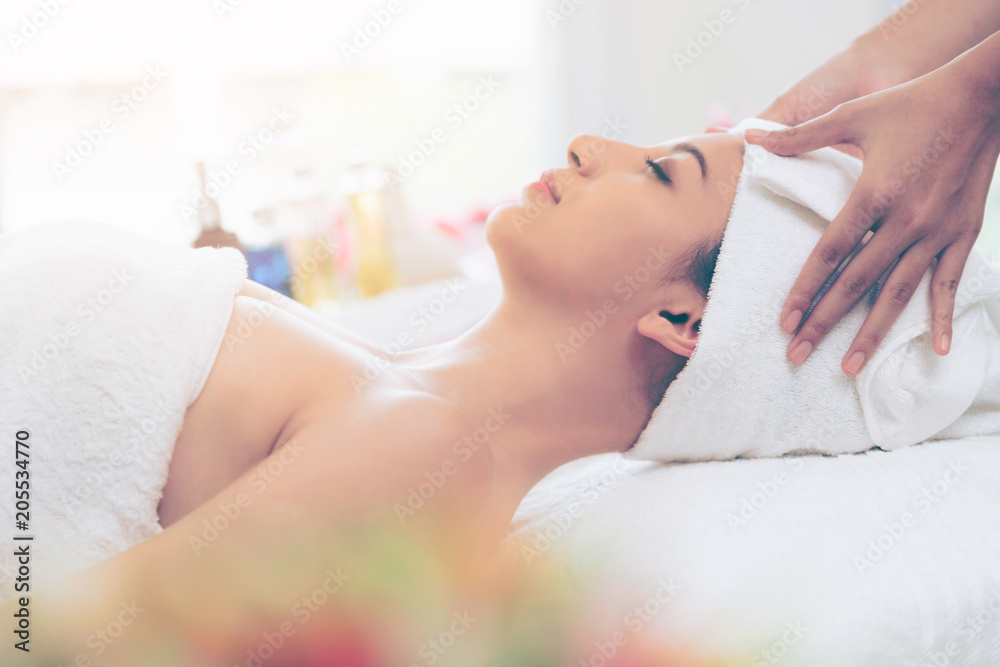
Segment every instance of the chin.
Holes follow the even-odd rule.
[[[537,229],[533,225],[547,212],[541,207],[529,200],[500,205],[491,212],[486,221],[486,239],[494,254],[505,291],[528,289],[536,296],[548,291],[559,282],[551,264],[555,250],[552,246],[552,239],[531,231]]]
[[[512,243],[516,243],[516,238],[520,235],[515,227],[515,222],[517,218],[517,210],[523,207],[517,203],[509,203],[498,206],[490,213],[485,222],[486,240],[493,250],[495,255],[499,257],[505,247],[509,247]]]
[[[490,213],[485,223],[486,239],[494,255],[505,290],[523,280],[526,269],[540,258],[533,258],[528,244],[531,236],[518,227],[518,220],[523,218],[523,205],[519,203],[509,203],[498,206]]]

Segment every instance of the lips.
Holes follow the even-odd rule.
[[[540,182],[546,186],[551,194],[556,204],[560,202],[562,197],[556,187],[556,183],[555,170],[550,169],[543,172]]]

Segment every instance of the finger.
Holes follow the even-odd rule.
[[[881,343],[908,303],[935,256],[934,249],[929,243],[918,243],[906,252],[889,274],[873,307],[866,318],[859,332],[842,360],[842,370],[849,375],[857,375],[864,367]]]
[[[788,359],[797,364],[803,363],[823,338],[833,327],[876,283],[885,272],[902,254],[907,247],[886,234],[876,234],[868,244],[863,247],[844,269],[825,295],[819,301],[789,345]]]
[[[969,221],[962,236],[939,254],[937,266],[932,276],[931,289],[931,309],[932,339],[935,352],[941,356],[949,353],[953,334],[952,325],[955,299],[964,268],[983,222],[985,203],[996,165],[996,148],[984,143],[977,153],[965,183],[959,193],[960,203],[952,209],[953,221]]]
[[[821,288],[849,254],[856,248],[869,230],[876,226],[883,209],[877,202],[875,195],[868,192],[863,173],[843,208],[823,233],[794,282],[782,310],[780,325],[788,333],[795,333],[814,298]]]
[[[744,137],[750,143],[759,145],[769,151],[782,156],[791,156],[839,143],[851,143],[853,138],[850,130],[849,115],[842,106],[817,118],[797,126],[781,130],[769,131],[754,128],[745,130]]]
[[[966,262],[973,246],[973,241],[959,241],[950,245],[940,253],[939,260],[932,277],[931,286],[931,305],[932,339],[935,352],[940,355],[947,355],[950,350],[953,331],[952,326],[955,299]]]

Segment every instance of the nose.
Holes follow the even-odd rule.
[[[570,167],[583,176],[592,176],[600,171],[606,160],[610,141],[593,135],[581,134],[572,138],[567,149],[567,155]]]

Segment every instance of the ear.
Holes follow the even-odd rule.
[[[686,357],[690,357],[694,351],[698,336],[704,306],[692,303],[689,307],[652,310],[641,317],[637,325],[638,332],[644,336],[656,341],[675,354]]]

